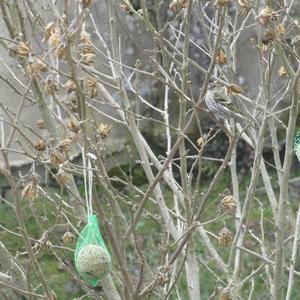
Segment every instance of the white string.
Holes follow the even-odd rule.
[[[92,160],[88,159],[88,181],[89,193],[88,197],[89,195],[89,205],[90,213],[93,214],[92,199],[92,194],[93,174],[92,170],[91,161]]]
[[[88,197],[87,184],[87,176],[86,172],[87,174],[86,165],[86,160],[84,148],[82,146],[82,151],[83,165],[83,169],[84,183],[85,197],[87,209],[87,214],[89,217],[90,213],[90,210]]]

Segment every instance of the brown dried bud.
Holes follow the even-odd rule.
[[[100,123],[98,130],[100,134],[103,139],[109,136],[112,126],[111,124],[104,123]]]
[[[219,64],[224,65],[222,64],[227,64],[227,56],[224,50],[222,49],[220,49],[217,54],[216,59],[216,63]]]
[[[230,0],[217,0],[217,5],[221,7],[229,4],[230,2]]]
[[[71,93],[71,92],[75,91],[76,87],[76,85],[74,81],[73,80],[69,80],[62,86],[66,89],[67,93]]]
[[[94,0],[83,0],[81,1],[82,3],[83,8],[88,8],[90,5],[91,7],[91,5],[93,1]]]
[[[92,77],[87,78],[86,83],[87,83],[88,91],[88,96],[90,96],[92,98],[96,97],[98,93],[97,86],[97,79],[95,77],[91,76]]]
[[[279,70],[278,71],[278,75],[281,77],[283,77],[287,75],[287,72],[284,66],[280,66]]]
[[[47,42],[51,36],[52,35],[56,33],[56,26],[55,22],[51,22],[47,24],[44,31],[44,37],[42,41],[45,42]]]
[[[70,177],[69,176],[66,172],[61,169],[57,172],[56,177],[57,181],[61,187],[64,187],[66,183],[67,183]]]
[[[52,95],[56,92],[58,91],[58,83],[54,80],[50,78],[48,80],[47,78],[46,85],[45,83],[44,88],[46,95]]]
[[[63,245],[64,243],[65,245],[70,243],[74,243],[75,241],[75,237],[72,232],[68,232],[70,231],[66,232],[65,232],[62,238]]]
[[[64,154],[60,151],[56,149],[54,149],[52,153],[50,155],[50,161],[53,165],[58,166],[64,163],[65,162],[65,158]]]
[[[18,55],[19,56],[24,57],[28,57],[30,52],[30,50],[27,44],[21,41],[21,42],[16,43],[18,44],[13,43],[9,46],[8,51],[9,49],[9,55],[13,57]]]
[[[38,58],[33,56],[31,56],[28,61],[26,68],[28,73],[31,77],[40,77],[42,73],[46,72],[47,70],[47,65]]]
[[[245,93],[243,89],[243,88],[236,84],[230,84],[226,86],[225,91],[225,92],[228,96],[229,94],[232,95],[244,94]]]
[[[261,12],[260,11],[259,17],[258,19],[260,23],[264,26],[268,25],[271,22],[278,20],[279,16],[280,15],[271,8],[267,6],[266,7],[265,6]]]
[[[230,246],[232,244],[233,238],[231,231],[226,227],[223,227],[219,233],[219,245],[222,246]]]
[[[230,196],[226,196],[221,200],[221,204],[222,206],[226,211],[227,212],[231,214],[231,213],[235,213],[237,205],[236,204],[235,200],[232,195],[228,195]]]
[[[80,124],[77,120],[73,119],[72,121],[71,119],[67,125],[67,127],[68,127],[70,131],[77,133],[81,130],[80,125]]]
[[[64,60],[68,59],[67,58],[68,51],[67,46],[65,43],[60,43],[56,49],[55,53],[59,59]]]
[[[170,3],[169,8],[170,9],[174,11],[174,12],[179,11],[184,8],[188,5],[188,0],[174,0]]]
[[[45,129],[45,124],[43,119],[39,119],[36,123],[36,126],[40,129]]]
[[[229,288],[226,288],[222,289],[222,290],[219,295],[219,299],[222,300],[230,300],[232,299],[230,290]]]
[[[84,54],[81,54],[81,60],[80,58],[81,63],[86,64],[84,65],[89,65],[94,63],[95,61],[96,55],[92,53],[88,53]]]
[[[40,249],[43,250],[48,250],[52,247],[52,243],[48,240],[46,242],[42,243]]]
[[[21,197],[22,199],[26,199],[32,201],[34,201],[38,196],[38,187],[37,180],[33,180],[27,184],[24,188],[21,193]]]
[[[34,147],[36,150],[41,152],[46,150],[47,146],[47,145],[44,140],[40,139],[41,140],[36,141],[34,145]]]
[[[51,47],[58,48],[61,43],[61,41],[60,37],[57,33],[53,33],[49,38],[48,43]],[[56,52],[58,56],[59,56],[57,52]]]
[[[65,138],[67,139],[62,140],[58,145],[59,150],[66,152],[69,152],[71,148],[71,145],[73,141],[71,139]]]
[[[78,112],[78,106],[76,94],[73,91],[68,97],[68,104],[70,108],[73,112]]]

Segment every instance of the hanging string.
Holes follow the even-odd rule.
[[[92,200],[92,196],[93,180],[93,174],[91,162],[90,157],[88,160],[88,183],[89,195],[88,193],[89,201],[89,205],[90,213],[93,214]]]
[[[90,213],[90,209],[88,195],[87,180],[87,176],[86,159],[85,152],[83,147],[82,146],[82,151],[83,167],[84,184],[85,197],[87,210],[87,214],[89,217]]]

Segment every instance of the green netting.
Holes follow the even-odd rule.
[[[86,282],[94,287],[98,284],[99,280],[105,276],[110,271],[111,263],[111,259],[107,248],[104,242],[100,232],[97,217],[96,215],[88,215],[88,223],[81,232],[78,240],[76,245],[75,254],[75,265],[78,272],[82,279]]]
[[[298,159],[299,162],[300,160],[300,129],[298,129],[294,138],[294,150]]]

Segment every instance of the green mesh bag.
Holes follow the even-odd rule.
[[[108,250],[104,242],[100,232],[98,223],[97,216],[92,214],[88,216],[88,223],[83,229],[80,234],[79,238],[76,245],[75,254],[75,265],[78,272],[82,279],[87,283],[95,287],[98,283],[100,279],[107,275],[110,270],[111,266],[111,258]]]
[[[297,157],[298,161],[300,161],[300,129],[298,129],[298,131],[296,133],[294,140],[294,150]]]

